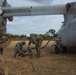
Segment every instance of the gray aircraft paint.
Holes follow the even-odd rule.
[[[0,0],[0,7],[4,6],[3,5],[4,0]]]
[[[9,8],[11,7],[5,7],[1,9],[4,11],[6,11],[6,14],[5,12],[4,17],[11,16],[30,16],[43,15],[52,15],[61,14],[65,14],[66,12],[66,7],[65,9],[66,5],[64,4],[62,5],[58,5],[44,6],[35,6],[21,7],[15,7]],[[61,6],[61,7],[60,8],[60,6]]]

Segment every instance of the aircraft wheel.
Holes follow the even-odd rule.
[[[59,54],[59,50],[58,46],[55,46],[55,54]]]

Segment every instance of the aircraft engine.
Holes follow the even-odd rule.
[[[67,3],[66,8],[67,8],[67,12],[70,14],[76,14],[76,2],[71,2],[73,3]]]
[[[11,41],[11,39],[9,35],[7,34],[3,34],[5,35],[0,36],[0,48],[4,48],[10,45]]]

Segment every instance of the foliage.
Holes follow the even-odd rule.
[[[54,39],[55,31],[54,29],[51,29],[44,34],[38,34],[45,40],[49,40],[50,38],[50,40]],[[25,40],[26,39],[26,35],[17,35],[9,34],[12,40]]]
[[[26,39],[26,36],[24,35],[17,35],[9,34],[12,40],[22,40]]]
[[[57,32],[53,29],[51,29],[45,33],[45,36],[50,37],[47,39],[54,40],[55,40],[55,37],[53,36],[56,36],[55,32]]]
[[[56,31],[53,29],[51,29],[44,34],[47,36],[53,36],[54,35]]]

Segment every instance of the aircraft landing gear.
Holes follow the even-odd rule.
[[[62,51],[63,49],[62,53],[67,53],[67,48],[66,47],[62,47]]]
[[[65,47],[60,47],[56,45],[55,48],[55,54],[63,53],[67,53],[67,48]]]
[[[59,54],[59,47],[57,46],[55,46],[55,54]]]
[[[56,40],[55,50],[55,54],[63,53],[67,53],[67,48],[62,45],[62,43],[61,38],[60,38]]]

